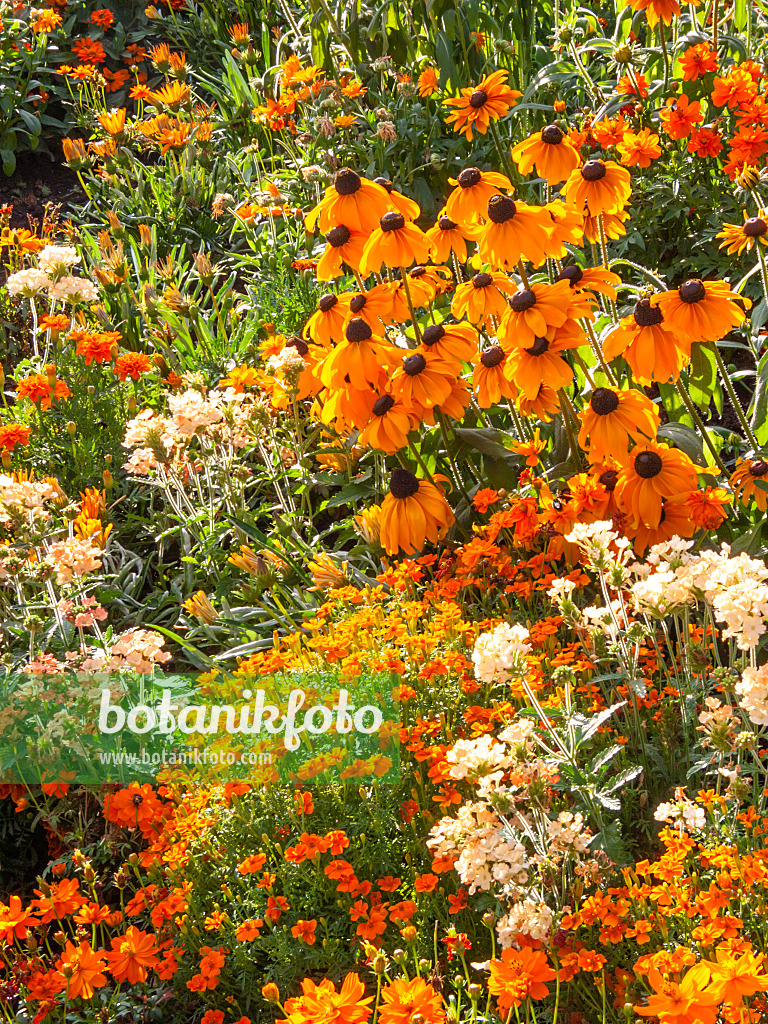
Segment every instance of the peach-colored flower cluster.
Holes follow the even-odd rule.
[[[164,641],[163,637],[154,631],[141,629],[132,629],[120,635],[110,649],[110,658],[108,662],[106,653],[101,652],[83,662],[82,670],[114,672],[123,669],[131,669],[142,674],[148,674],[152,672],[155,665],[164,663],[170,660],[172,655],[162,649]]]
[[[101,567],[102,563],[101,559],[102,555],[101,549],[94,542],[92,538],[83,539],[78,537],[69,537],[52,543],[45,557],[45,562],[53,567],[56,573],[56,583],[63,584],[71,582],[75,576],[82,576]]]

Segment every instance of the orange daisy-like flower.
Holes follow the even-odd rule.
[[[593,392],[589,403],[579,415],[581,426],[578,437],[578,444],[584,449],[589,451],[590,461],[598,461],[611,455],[622,462],[626,456],[630,438],[639,443],[655,441],[660,423],[658,406],[637,390],[616,390],[602,386]]]
[[[555,185],[567,179],[573,170],[578,167],[581,161],[577,150],[571,143],[568,137],[558,126],[553,124],[546,127],[513,147],[511,154],[518,166],[521,174],[527,175],[535,165],[537,174],[545,179],[551,185]]]
[[[564,280],[553,285],[545,283],[537,283],[514,292],[501,320],[498,332],[499,339],[506,352],[516,348],[522,349],[533,344],[536,338],[546,336],[551,329],[562,327],[571,315],[572,296],[569,282]]]
[[[349,297],[326,293],[319,299],[317,308],[306,323],[302,333],[304,338],[310,338],[319,344],[326,346],[343,338],[344,325],[349,315]]]
[[[566,247],[566,243],[577,246],[583,245],[585,219],[582,212],[558,199],[547,203],[543,208],[548,214],[551,220],[551,233],[548,244],[548,255],[555,259],[569,259],[570,253]]]
[[[556,978],[556,972],[550,967],[545,951],[524,947],[519,950],[509,947],[502,951],[501,960],[491,960],[490,967],[489,992],[496,997],[502,1018],[506,1019],[514,1008],[519,1006],[528,999],[539,1000],[544,998],[550,993],[546,983]]]
[[[348,312],[348,319],[355,317],[364,319],[371,327],[375,334],[379,334],[385,325],[391,323],[394,303],[393,288],[390,283],[386,282],[364,292],[348,293],[338,297],[343,299]]]
[[[768,462],[761,458],[755,460],[738,458],[736,468],[730,478],[730,483],[736,497],[745,505],[753,498],[759,510],[765,513],[768,502]]]
[[[608,240],[616,240],[627,233],[624,224],[629,218],[629,210],[625,209],[615,214],[604,214],[602,218],[605,235]],[[584,220],[584,238],[591,243],[600,243],[600,225],[597,217],[586,216]]]
[[[388,554],[395,555],[401,550],[408,554],[414,554],[422,550],[426,542],[434,544],[445,535],[449,526],[454,522],[454,516],[441,490],[428,481],[419,479],[409,470],[397,467],[392,473],[389,492],[382,503],[380,522],[380,536],[382,545]]]
[[[638,301],[632,314],[622,319],[616,329],[609,334],[603,343],[603,354],[608,362],[620,355],[626,359],[639,383],[649,385],[654,381],[663,382],[676,379],[691,357],[691,344],[690,340],[671,330],[658,303],[658,295],[651,299],[645,298]]]
[[[370,1018],[372,1011],[370,1005],[374,997],[365,997],[365,987],[357,975],[351,973],[346,976],[338,994],[332,981],[325,979],[318,984],[309,979],[301,981],[302,995],[286,1000],[285,1007],[287,1019],[279,1020],[277,1024],[311,1024],[315,1021],[326,1021],[330,1024],[365,1024]],[[272,985],[276,999],[271,999],[273,992],[264,995],[272,1001],[279,1001],[279,992],[276,985]]]
[[[445,210],[440,213],[434,226],[427,230],[426,234],[432,244],[433,258],[439,262],[447,262],[452,252],[461,264],[467,260],[467,240],[477,241],[482,229],[478,224],[463,225],[451,219]]]
[[[439,406],[448,399],[452,391],[452,383],[455,376],[455,366],[426,350],[412,352],[404,357],[400,366],[392,376],[390,384],[392,395],[401,398],[405,405],[421,417],[435,406]]]
[[[723,281],[703,281],[699,279],[688,279],[676,290],[665,292],[657,296],[657,301],[669,329],[692,343],[721,340],[730,330],[743,322],[746,316],[743,306],[751,307],[751,301],[735,292]]]
[[[106,954],[94,952],[89,942],[83,941],[77,946],[67,940],[63,953],[56,962],[56,967],[59,974],[65,981],[68,1000],[81,997],[86,1000],[93,998],[95,988],[102,988],[106,983],[104,961]]]
[[[134,352],[128,352],[121,355],[115,360],[114,371],[119,380],[124,381],[129,377],[136,382],[142,374],[150,371],[152,367],[152,363],[149,357],[146,353]]]
[[[389,268],[406,268],[415,263],[424,263],[430,256],[431,242],[424,232],[409,221],[399,212],[389,211],[380,218],[379,224],[373,231],[365,243],[360,262],[360,270],[363,275],[380,271],[382,264]]]
[[[324,386],[333,388],[342,387],[345,382],[350,383],[354,389],[364,390],[377,383],[379,378],[381,369],[395,364],[398,359],[398,353],[382,337],[374,335],[370,325],[361,318],[352,318],[345,327],[345,341],[335,346],[318,367],[318,374]]]
[[[401,272],[401,278],[389,285],[392,302],[392,319],[399,323],[406,323],[411,317],[405,285],[406,281],[414,309],[425,308],[433,301],[436,296],[450,289],[452,282],[450,271],[443,267],[418,265],[408,270],[404,279]]]
[[[625,522],[622,529],[625,536],[633,542],[633,548],[638,557],[642,556],[649,547],[669,540],[673,537],[687,538],[692,536],[696,528],[689,499],[699,492],[693,491],[689,493],[662,501],[660,520],[656,528],[640,522]],[[607,514],[612,514],[610,509]]]
[[[560,412],[560,404],[557,392],[549,383],[542,383],[536,395],[530,398],[519,395],[516,401],[517,407],[521,414],[526,417],[533,417],[540,422],[551,422],[554,414]]]
[[[15,939],[27,939],[29,928],[36,926],[39,922],[30,908],[24,909],[20,897],[11,895],[8,904],[0,904],[0,942],[12,945]]]
[[[313,919],[311,920],[300,920],[292,927],[291,932],[292,936],[298,939],[308,945],[314,945],[316,938],[317,921]]]
[[[423,98],[431,96],[438,89],[439,73],[437,67],[429,66],[420,73],[417,83],[417,87],[418,95]]]
[[[410,1024],[417,1015],[427,1024],[444,1024],[445,1014],[442,999],[435,989],[419,976],[410,980],[402,978],[396,979],[383,989],[381,995],[382,1004],[379,1013],[380,1024]]]
[[[716,951],[717,962],[709,964],[712,975],[712,981],[710,989],[719,1001],[725,1000],[735,1005],[740,1005],[744,998],[768,990],[768,975],[764,974],[764,954],[756,955],[748,951],[739,956],[729,952],[726,948],[720,947]]]
[[[689,46],[680,56],[679,59],[683,73],[683,81],[694,81],[703,76],[718,69],[719,65],[717,56],[708,42]]]
[[[392,394],[384,394],[377,398],[371,410],[371,418],[368,424],[360,433],[358,443],[372,447],[391,455],[408,445],[408,434],[418,424],[418,418],[399,396],[394,398]]]
[[[478,353],[478,336],[476,331],[467,323],[451,324],[441,324],[431,324],[424,329],[422,335],[422,344],[424,349],[449,362],[453,362],[459,365],[465,362],[470,362]]]
[[[336,174],[333,184],[326,188],[323,199],[305,218],[305,224],[311,232],[318,222],[320,229],[325,235],[335,226],[345,224],[351,230],[367,233],[377,227],[380,219],[389,209],[389,197],[385,189],[360,175],[350,168],[341,168]]]
[[[484,262],[490,263],[494,269],[507,269],[517,264],[520,259],[525,259],[539,267],[551,253],[550,239],[552,232],[553,221],[546,209],[535,207],[500,194],[489,199],[487,210],[487,221],[479,240],[479,253]]]
[[[628,5],[635,11],[645,11],[649,26],[653,29],[661,18],[666,25],[670,25],[673,18],[680,16],[681,11],[677,0],[627,0]],[[698,0],[694,3],[698,6]]]
[[[568,280],[572,292],[579,293],[591,293],[598,292],[613,300],[617,298],[616,287],[621,284],[621,277],[601,267],[583,268],[575,264],[564,267],[557,276],[555,283],[562,280]]]
[[[494,345],[487,348],[474,360],[475,366],[472,383],[479,407],[484,409],[489,408],[498,403],[502,397],[512,400],[516,399],[518,393],[517,389],[510,381],[505,372],[506,355],[500,345]]]
[[[654,530],[660,524],[663,500],[697,489],[698,477],[695,465],[683,452],[654,442],[635,447],[630,453],[626,464],[622,467],[616,487],[617,500],[627,513],[632,524],[642,523]]]
[[[591,159],[582,166],[572,171],[562,190],[568,203],[586,214],[596,217],[600,214],[615,214],[622,210],[628,201],[631,193],[631,185],[629,171],[614,162]]]
[[[449,178],[448,183],[456,186],[446,201],[445,214],[454,221],[464,224],[470,224],[475,220],[485,218],[489,200],[503,189],[508,191],[512,190],[512,184],[507,177],[497,172],[481,172],[476,166],[463,169],[456,178]]]
[[[321,281],[329,281],[344,274],[343,263],[355,270],[359,270],[367,237],[364,232],[350,230],[347,226],[340,224],[328,231],[326,248],[320,258],[316,271],[317,279]]]
[[[374,183],[380,185],[387,193],[389,197],[390,205],[398,212],[402,213],[407,220],[414,221],[420,216],[421,211],[419,206],[415,201],[404,195],[395,189],[392,181],[382,176],[373,179]]]
[[[584,336],[580,329],[571,321],[572,327],[553,328],[545,336],[535,336],[528,347],[516,347],[507,353],[505,372],[508,378],[519,390],[523,397],[532,400],[538,396],[542,385],[546,384],[556,390],[568,385],[573,380],[573,368],[560,354],[566,350],[577,347],[584,343]]]
[[[456,108],[446,119],[446,123],[453,124],[454,131],[464,133],[468,141],[472,141],[474,129],[482,134],[486,134],[491,121],[504,117],[522,94],[509,88],[506,84],[508,72],[502,68],[483,78],[477,86],[462,89],[459,96],[446,100],[446,105]]]
[[[149,971],[159,965],[158,949],[153,936],[132,925],[127,928],[125,935],[111,939],[112,950],[105,955],[109,971],[118,982],[127,981],[130,985],[146,981]]]
[[[723,239],[719,248],[725,248],[728,255],[741,254],[745,251],[749,251],[756,245],[768,246],[768,224],[764,218],[765,211],[761,210],[756,217],[748,217],[746,211],[743,212],[744,221],[742,225],[724,223],[722,231],[717,234],[717,238]]]
[[[492,325],[494,316],[499,321],[507,308],[506,295],[513,295],[516,290],[515,283],[504,274],[499,272],[493,273],[481,272],[473,276],[470,281],[459,285],[456,289],[450,310],[457,319],[466,315],[470,322],[481,328]]]
[[[713,990],[707,987],[710,980],[710,969],[705,963],[699,963],[690,969],[679,983],[669,980],[655,968],[651,969],[646,976],[653,993],[649,997],[647,1006],[634,1006],[635,1011],[643,1016],[658,1018],[666,1024],[714,1024],[718,1016],[718,1006],[720,1001]]]
[[[667,99],[666,105],[659,113],[659,118],[668,136],[674,140],[684,138],[690,135],[694,128],[695,124],[702,122],[704,118],[699,101],[690,102],[684,93],[678,97],[672,96]]]

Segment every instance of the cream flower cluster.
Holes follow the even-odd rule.
[[[757,725],[768,725],[768,665],[757,668],[748,667],[743,670],[741,679],[736,685],[735,689],[740,698],[739,704],[747,713],[751,721]]]
[[[69,537],[52,543],[44,559],[47,564],[53,567],[56,573],[56,583],[63,584],[71,582],[75,576],[82,576],[101,567],[102,563],[102,551],[94,542],[92,538],[83,539],[76,537]]]
[[[455,742],[452,748],[446,753],[446,760],[452,764],[450,772],[451,778],[459,780],[470,778],[474,779],[498,770],[510,767],[515,758],[510,756],[504,744],[494,741],[493,737],[486,734],[477,739],[471,740],[461,739]]]
[[[526,656],[531,652],[531,646],[524,642],[530,637],[528,630],[517,624],[500,623],[491,631],[480,635],[475,643],[472,656],[475,668],[475,676],[481,683],[507,682],[514,678],[521,678],[526,672]]]
[[[445,817],[432,828],[427,844],[433,856],[448,854],[457,857],[454,867],[464,885],[468,886],[470,895],[480,889],[486,891],[493,885],[524,884],[528,881],[526,849],[520,842],[505,835],[501,820],[486,803],[470,802],[461,805],[455,818]]]
[[[534,940],[546,943],[550,936],[554,919],[554,915],[546,903],[529,899],[524,899],[513,904],[507,914],[500,918],[496,926],[499,943],[502,948],[507,948],[517,944],[515,941],[518,935],[524,935]]]

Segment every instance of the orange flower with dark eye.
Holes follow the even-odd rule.
[[[636,390],[622,390],[600,387],[593,391],[589,403],[579,414],[581,425],[577,441],[584,450],[588,450],[591,461],[598,461],[610,455],[622,462],[626,456],[630,439],[642,443],[656,439],[660,420],[658,407],[647,397]]]
[[[389,197],[385,189],[360,175],[350,168],[341,168],[336,174],[333,184],[326,188],[323,199],[305,218],[305,224],[308,230],[312,232],[318,222],[321,232],[326,233],[339,224],[345,224],[352,230],[367,233],[377,227],[380,219],[389,209]]]
[[[441,490],[429,481],[421,480],[408,470],[397,467],[392,474],[389,491],[382,504],[380,520],[380,536],[382,545],[388,554],[395,555],[401,550],[407,554],[414,554],[422,550],[426,542],[434,544],[445,535],[449,527],[454,521],[454,516]]]
[[[523,288],[514,292],[501,320],[498,332],[499,340],[506,351],[516,348],[525,348],[533,344],[535,338],[546,336],[551,329],[562,327],[571,315],[572,296],[569,283],[565,280],[556,284],[536,283],[527,288]]]
[[[497,172],[481,172],[476,166],[463,169],[456,178],[449,178],[448,183],[456,186],[446,201],[445,214],[454,221],[463,224],[470,224],[474,221],[486,217],[489,200],[503,190],[512,191],[512,184],[507,177]]]
[[[765,513],[768,502],[768,462],[761,458],[755,460],[738,458],[736,468],[730,478],[730,483],[736,498],[746,505],[753,499],[759,510]]]
[[[748,309],[751,305],[750,300],[731,290],[725,282],[695,279],[688,279],[676,290],[662,293],[656,298],[669,330],[692,343],[721,340],[731,329],[744,322],[746,315],[743,306]]]
[[[631,192],[630,172],[613,161],[604,161],[597,159],[590,159],[583,166],[572,171],[562,191],[569,205],[586,214],[593,216],[601,214],[617,214],[628,202]]]
[[[317,280],[329,281],[344,274],[343,265],[345,263],[354,270],[359,270],[367,237],[365,233],[351,230],[343,224],[330,229],[327,234],[327,244],[319,261],[316,271]]]
[[[622,319],[616,328],[608,335],[603,344],[603,356],[609,362],[620,355],[627,361],[639,383],[649,385],[654,381],[665,382],[676,379],[691,357],[691,341],[671,330],[658,303],[658,295],[651,299],[645,298],[638,301],[632,314]]]
[[[389,268],[407,268],[413,264],[426,262],[430,256],[431,242],[421,229],[405,219],[402,213],[390,211],[382,216],[377,227],[373,230],[365,244],[360,262],[360,270],[363,275],[380,271],[382,264]]]
[[[374,179],[374,183],[382,187],[388,194],[390,205],[396,212],[400,212],[407,220],[414,221],[420,216],[421,211],[419,205],[413,200],[399,192],[395,189],[391,180],[380,176]]]
[[[627,208],[615,214],[603,214],[602,219],[605,236],[609,240],[614,240],[626,235],[624,224],[629,218],[630,214]],[[584,238],[591,243],[599,243],[601,239],[598,217],[586,216],[584,220]]]
[[[576,294],[597,292],[615,301],[617,297],[616,287],[621,284],[621,279],[618,275],[599,266],[583,268],[575,263],[564,267],[555,279],[555,283],[562,280],[567,280],[571,288],[571,292]]]
[[[394,303],[392,285],[386,282],[364,292],[347,293],[339,298],[344,298],[349,318],[357,317],[365,320],[370,326],[375,334],[380,334],[384,326],[392,322],[393,307]]]
[[[573,207],[569,206],[561,200],[553,200],[542,208],[549,216],[552,223],[547,255],[555,259],[568,259],[571,254],[564,243],[569,243],[574,246],[582,246],[584,239],[584,231],[585,219],[582,213]]]
[[[749,218],[745,210],[743,214],[744,221],[742,225],[724,223],[722,231],[715,236],[723,240],[719,248],[725,248],[728,255],[741,254],[745,251],[749,251],[756,245],[768,246],[768,224],[765,219],[765,211],[761,210],[756,216]]]
[[[430,324],[422,331],[422,344],[423,348],[448,362],[453,362],[460,367],[461,363],[469,362],[478,354],[478,335],[476,330],[468,324],[464,323],[456,324],[444,324]]]
[[[467,260],[467,240],[477,241],[482,229],[478,224],[460,224],[450,218],[444,209],[440,214],[434,226],[428,229],[426,233],[432,244],[433,258],[439,262],[447,262],[452,253],[461,264]]]
[[[579,155],[566,134],[556,125],[549,125],[512,148],[511,154],[518,166],[521,174],[528,175],[534,166],[538,175],[546,179],[548,185],[555,185],[567,179],[571,173],[581,162]]]
[[[343,331],[345,322],[349,315],[349,296],[338,296],[331,293],[326,293],[319,299],[317,308],[307,322],[302,332],[303,338],[310,338],[319,344],[326,345],[339,341],[343,338]]]
[[[504,274],[499,272],[493,273],[481,272],[473,276],[470,281],[457,286],[451,306],[451,311],[457,319],[466,315],[470,322],[481,328],[493,325],[493,318],[499,321],[508,307],[504,295],[514,295],[516,288],[515,283]]]
[[[452,279],[450,271],[444,267],[426,266],[419,264],[407,271],[406,278],[411,301],[414,309],[425,308],[438,296],[452,287]],[[402,274],[399,280],[387,285],[391,289],[392,305],[392,319],[399,323],[406,323],[411,317],[404,281]]]
[[[404,357],[399,368],[393,374],[390,383],[390,389],[393,396],[400,398],[407,407],[422,417],[435,406],[439,406],[448,399],[452,391],[452,383],[455,376],[455,366],[426,350],[416,350]]]
[[[519,395],[516,401],[519,412],[525,417],[534,417],[539,421],[547,423],[552,421],[552,416],[560,411],[560,404],[557,392],[549,383],[542,383],[536,395],[530,398]]]
[[[391,455],[408,445],[408,434],[418,425],[418,418],[400,397],[394,397],[390,394],[384,394],[377,398],[371,411],[371,419],[365,428],[360,432],[358,443],[383,451]]]
[[[662,501],[660,518],[657,527],[651,527],[641,522],[634,523],[628,522],[624,524],[623,531],[624,535],[633,542],[633,548],[638,557],[642,556],[649,547],[669,540],[673,537],[687,538],[692,536],[696,529],[689,498],[699,492],[693,491],[689,493]]]
[[[320,379],[325,387],[335,388],[342,387],[345,382],[359,390],[365,390],[378,382],[382,369],[396,364],[399,359],[397,350],[390,346],[383,337],[374,334],[369,324],[361,318],[353,318],[346,325],[344,330],[345,340],[334,347],[319,366],[317,372]]]
[[[616,487],[617,501],[627,514],[632,525],[641,523],[653,529],[659,526],[661,519],[662,501],[697,489],[698,477],[695,465],[683,452],[654,442],[643,445],[639,445],[630,452],[626,464],[622,467]]]
[[[483,78],[477,86],[460,90],[460,96],[445,100],[446,105],[457,109],[446,117],[446,123],[453,124],[454,131],[464,133],[468,141],[472,141],[474,128],[482,134],[486,134],[491,121],[504,117],[523,94],[506,86],[508,71],[501,69]]]
[[[551,253],[550,237],[552,233],[552,219],[545,209],[529,205],[500,194],[490,198],[487,208],[487,221],[479,240],[479,255],[496,270],[513,268],[522,258],[536,266],[540,266]]]
[[[500,345],[494,345],[487,348],[474,359],[475,366],[472,383],[478,404],[483,410],[499,403],[502,397],[513,400],[517,397],[517,389],[510,381],[505,373],[506,355]]]
[[[573,378],[573,369],[561,354],[568,349],[578,347],[584,343],[583,332],[571,321],[571,327],[553,328],[544,336],[535,336],[528,347],[515,347],[508,352],[505,367],[507,377],[519,390],[523,397],[531,400],[538,396],[541,386],[545,383],[556,390],[569,385]]]

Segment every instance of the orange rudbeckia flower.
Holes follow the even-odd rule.
[[[456,375],[454,365],[425,350],[414,350],[403,358],[401,364],[391,377],[390,390],[393,395],[401,398],[404,404],[422,417],[435,406],[439,406],[451,396],[453,381]]]
[[[627,456],[630,438],[640,443],[656,440],[660,419],[658,407],[648,398],[636,389],[620,390],[600,386],[592,393],[589,404],[578,414],[581,424],[577,442],[585,450],[589,450],[590,461],[597,461],[612,455],[621,462]]]
[[[394,365],[398,357],[397,352],[384,338],[374,334],[369,324],[361,318],[353,318],[345,325],[345,340],[335,346],[318,367],[318,375],[324,386],[332,388],[341,387],[346,383],[361,391],[377,383],[382,369]]]
[[[519,143],[512,148],[511,154],[518,166],[521,174],[528,175],[534,166],[538,175],[546,179],[548,184],[555,185],[567,179],[571,173],[581,162],[580,156],[566,134],[556,125],[552,124]]]
[[[422,344],[424,348],[446,361],[452,361],[458,364],[471,361],[478,352],[478,335],[476,330],[467,323],[451,324],[429,324],[422,332]]]
[[[366,241],[366,234],[358,231],[352,231],[342,224],[329,230],[327,234],[327,244],[319,261],[316,270],[316,276],[319,281],[329,281],[344,274],[343,264],[346,264],[354,270],[358,270]]]
[[[518,393],[517,389],[505,374],[506,355],[500,345],[492,345],[479,354],[474,360],[475,366],[472,383],[478,404],[483,410],[499,403],[502,397],[512,400],[516,399]]]
[[[434,544],[445,535],[449,527],[454,521],[454,516],[441,490],[428,481],[418,478],[409,470],[397,467],[392,473],[389,492],[382,503],[380,519],[380,537],[382,545],[388,554],[395,555],[401,550],[408,554],[414,554],[421,551],[427,541]]]
[[[479,253],[484,262],[490,263],[494,269],[508,269],[514,266],[523,258],[537,267],[544,263],[551,250],[552,219],[546,209],[532,206],[499,193],[489,200],[487,208],[487,221],[479,240]]]
[[[768,462],[762,458],[755,460],[738,458],[736,468],[732,474],[729,481],[735,496],[745,505],[753,498],[759,510],[765,513],[768,502]],[[760,486],[756,481],[764,482],[765,486]]]
[[[408,445],[408,434],[418,425],[418,418],[401,399],[390,394],[384,394],[377,398],[372,408],[370,421],[359,434],[358,443],[383,451],[391,455]]]
[[[426,231],[426,236],[431,240],[433,256],[436,261],[447,262],[452,253],[461,264],[467,260],[467,240],[477,240],[482,230],[478,224],[468,225],[459,223],[451,219],[443,210],[434,225]]]
[[[501,320],[498,332],[499,339],[506,352],[514,348],[524,348],[533,344],[535,338],[545,336],[553,328],[562,327],[571,315],[572,298],[569,281],[564,281],[551,285],[541,282],[514,292]]]
[[[349,296],[338,296],[332,293],[327,293],[319,298],[317,308],[307,322],[302,332],[302,336],[323,345],[327,345],[342,340],[344,324],[349,314]]]
[[[351,169],[345,167],[337,171],[333,184],[326,188],[323,199],[305,218],[306,230],[313,231],[318,221],[321,232],[326,233],[339,224],[346,224],[350,230],[370,232],[377,226],[379,219],[388,211],[390,204],[388,193],[379,185],[361,176]]]
[[[617,500],[628,516],[632,524],[642,523],[653,529],[660,525],[663,500],[697,489],[698,476],[696,467],[687,455],[680,451],[654,442],[633,448],[620,472],[616,490]]]
[[[637,381],[648,386],[654,381],[663,382],[676,379],[691,357],[691,342],[676,332],[672,332],[657,301],[658,295],[651,299],[645,298],[638,301],[632,314],[622,319],[614,330],[608,335],[603,344],[603,356],[609,362],[621,354],[630,366]]]
[[[430,256],[431,242],[424,232],[406,219],[402,213],[391,211],[384,214],[366,242],[360,263],[361,273],[365,275],[380,271],[382,264],[389,268],[409,267],[414,263],[424,263]]]
[[[489,200],[501,190],[512,191],[512,184],[507,177],[497,172],[481,172],[476,166],[463,169],[456,178],[449,178],[448,183],[456,186],[447,199],[444,213],[457,223],[469,224],[476,220],[485,218]]]
[[[751,301],[735,292],[723,281],[703,281],[699,279],[688,279],[678,289],[662,293],[656,298],[669,329],[692,343],[721,340],[730,330],[743,322],[747,314],[739,303],[749,308]]]
[[[446,117],[446,123],[453,124],[454,131],[464,133],[468,141],[472,141],[474,129],[484,135],[488,130],[491,120],[497,120],[505,116],[522,94],[506,85],[508,74],[506,70],[500,69],[483,78],[477,86],[460,90],[460,96],[445,100],[446,105],[457,109]]]
[[[505,295],[513,295],[516,290],[515,283],[504,274],[499,272],[492,273],[482,272],[474,275],[470,281],[461,284],[456,289],[450,310],[457,319],[465,315],[470,322],[481,328],[493,325],[493,318],[499,321],[508,308]]]
[[[542,385],[546,384],[556,390],[569,385],[573,378],[573,370],[569,363],[560,354],[568,349],[578,347],[584,342],[583,333],[577,327],[575,332],[567,325],[561,329],[553,328],[543,336],[535,336],[528,347],[516,347],[507,353],[505,372],[508,378],[519,390],[523,397],[532,400],[538,396]]]
[[[613,161],[604,161],[597,159],[590,159],[583,166],[572,171],[562,191],[568,203],[580,211],[593,216],[601,214],[615,214],[622,210],[628,201],[631,193],[630,172]]]

